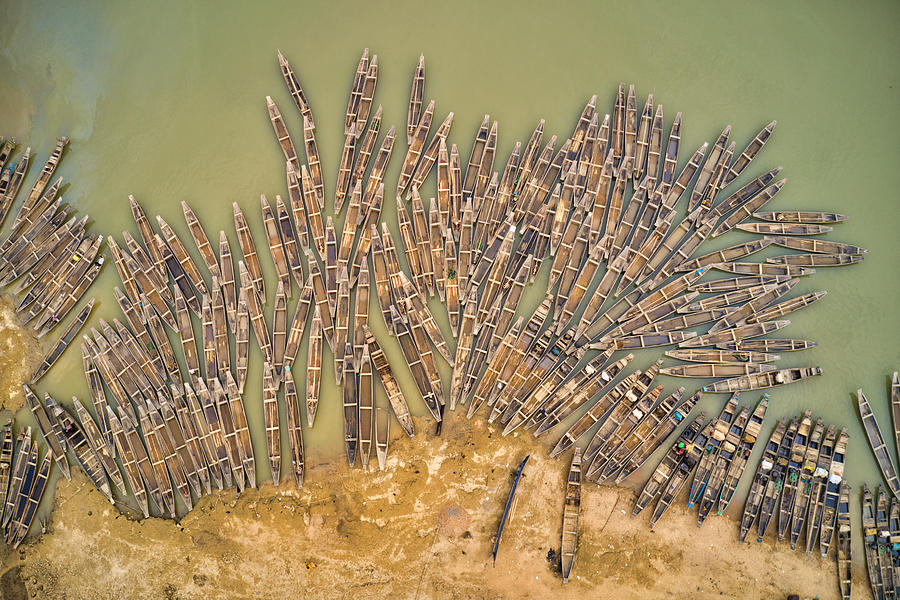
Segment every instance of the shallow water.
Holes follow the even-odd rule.
[[[230,204],[237,200],[249,218],[257,243],[265,246],[257,196],[284,194],[283,159],[266,114],[265,95],[275,98],[297,142],[302,127],[280,75],[274,49],[281,48],[296,70],[314,110],[327,194],[332,193],[343,139],[341,129],[351,79],[363,45],[380,56],[376,102],[384,105],[383,131],[395,123],[400,135],[386,180],[392,190],[406,148],[402,140],[411,73],[420,52],[427,57],[426,97],[436,99],[435,120],[456,112],[451,137],[466,158],[473,135],[486,111],[501,122],[496,167],[500,169],[516,140],[526,141],[539,118],[546,118],[545,135],[567,136],[590,94],[599,94],[598,112],[611,111],[618,82],[635,83],[641,107],[647,92],[666,107],[666,132],[676,111],[684,111],[681,162],[704,140],[712,142],[727,123],[740,148],[772,118],[780,122],[770,142],[746,173],[751,177],[780,164],[789,180],[772,209],[834,210],[852,217],[825,237],[865,246],[871,250],[864,263],[841,269],[823,268],[796,288],[795,293],[827,288],[829,295],[813,308],[793,315],[785,336],[815,339],[819,347],[782,358],[785,365],[821,365],[824,376],[774,391],[765,436],[778,417],[796,414],[808,407],[829,422],[850,427],[848,479],[854,487],[880,481],[856,415],[854,391],[863,386],[889,438],[886,376],[900,365],[896,303],[900,282],[893,260],[900,254],[893,168],[900,162],[898,97],[900,5],[873,1],[863,8],[846,3],[755,3],[753,7],[691,3],[567,4],[551,15],[545,3],[447,3],[422,9],[419,3],[392,2],[364,11],[345,1],[300,8],[297,3],[234,6],[217,3],[112,5],[92,1],[73,5],[38,2],[0,7],[0,108],[2,131],[37,149],[35,173],[60,134],[73,139],[58,173],[71,183],[65,198],[92,218],[94,231],[119,236],[122,229],[134,230],[126,196],[133,193],[151,217],[160,213],[182,236],[188,236],[178,202],[189,201],[212,239],[223,228],[236,250]],[[342,447],[339,396],[326,350],[322,399],[315,428],[305,434],[311,461],[334,457]],[[39,387],[59,397],[88,395],[77,350],[68,352]],[[249,376],[249,419],[259,454],[265,456],[260,397],[261,360],[254,349]],[[121,316],[111,293],[119,278],[110,264],[91,291],[100,301],[93,319]],[[527,294],[529,310],[542,299],[547,265]],[[718,410],[726,397],[709,394],[702,403],[708,413]],[[383,213],[397,239],[395,206],[389,199]],[[274,270],[264,248],[259,248],[267,280],[274,281]],[[737,231],[715,241],[720,247],[740,242],[743,234]],[[667,390],[685,384],[689,392],[701,383],[666,378]],[[385,342],[392,364],[403,361],[393,340]],[[649,364],[661,351],[641,353],[635,363]],[[414,387],[408,376],[400,381],[412,400]],[[421,401],[410,401],[417,415],[426,413]],[[433,312],[446,325],[439,303],[432,301]]]

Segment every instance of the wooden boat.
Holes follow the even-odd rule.
[[[60,357],[84,325],[88,318],[92,310],[95,301],[92,297],[62,334],[57,342],[51,350],[45,354],[40,364],[31,377],[30,381],[33,384],[40,380]]]
[[[198,463],[206,462],[206,470],[211,483],[219,490],[223,489],[224,478],[218,460],[216,443],[211,432],[212,427],[207,421],[200,403],[189,382],[185,382],[183,395],[175,394],[179,412],[182,416],[182,423],[187,430],[192,426],[197,436],[197,442],[199,446],[197,453]],[[183,403],[184,411],[179,407]],[[233,377],[228,379],[233,383]]]
[[[302,417],[297,393],[293,378],[287,375],[284,382],[285,388],[285,399],[288,435],[291,451],[291,468],[299,489],[303,484],[305,464],[302,428]],[[290,368],[288,367],[287,371],[290,376]]]
[[[288,372],[296,360],[302,340],[304,332],[311,310],[313,299],[313,290],[311,278],[307,278],[306,284],[302,287],[299,299],[287,333],[284,355],[284,370]],[[285,379],[290,378],[285,375]]]
[[[335,314],[338,290],[337,288],[338,270],[338,264],[336,232],[334,227],[332,218],[329,216],[326,221],[325,234],[325,249],[324,260],[326,295],[329,307],[331,317],[334,318]]]
[[[786,248],[810,253],[829,254],[848,254],[852,255],[869,253],[867,249],[844,243],[827,240],[782,236],[768,236],[774,245],[780,246]]]
[[[371,243],[372,266],[374,273],[376,296],[388,333],[392,335],[394,334],[392,327],[390,315],[390,308],[392,304],[391,291],[391,286],[387,264],[382,241],[376,226],[373,224],[370,231]]]
[[[314,311],[309,337],[309,343],[307,361],[306,394],[307,420],[309,427],[313,427],[318,405],[321,381],[323,329],[320,306],[316,305]]]
[[[106,438],[102,435],[94,420],[78,399],[73,396],[73,405],[76,411],[76,415],[83,429],[87,441],[94,454],[100,462],[108,478],[112,492],[124,495],[127,493],[122,476],[116,463],[114,445],[108,445]]]
[[[877,599],[885,597],[884,585],[881,579],[878,554],[877,531],[871,493],[867,485],[863,483],[862,509],[863,541],[869,580],[873,597]]]
[[[694,442],[695,438],[699,435],[705,420],[705,413],[701,413],[691,421],[687,428],[683,430],[676,441],[668,450],[646,483],[634,504],[631,517],[637,516],[657,497],[670,478],[680,465],[686,453],[688,446]]]
[[[191,491],[199,497],[203,492],[199,472],[199,468],[194,460],[193,455],[188,445],[187,437],[181,424],[176,415],[173,401],[161,393],[158,394],[159,404],[158,408],[165,425],[168,434],[173,443],[178,458],[178,462],[185,474]]]
[[[688,211],[692,211],[704,202],[711,203],[710,194],[710,186],[716,186],[714,174],[719,168],[719,164],[726,152],[726,148],[732,127],[729,124],[721,133],[714,143],[698,176],[691,193],[688,204]]]
[[[757,364],[769,363],[779,360],[779,355],[772,354],[761,352],[739,351],[720,350],[708,349],[677,349],[663,352],[666,356],[680,360],[699,363],[718,363],[722,364],[739,363],[744,364],[748,363]]]
[[[0,138],[0,141],[3,141],[2,147],[0,147],[0,169],[5,167],[10,157],[16,146],[15,138],[11,138],[4,141]]]
[[[344,344],[344,368],[346,372],[343,385],[344,427],[344,447],[347,453],[347,461],[351,468],[356,460],[356,453],[359,445],[360,423],[359,400],[359,383],[356,377],[356,368],[353,363],[353,344]]]
[[[203,296],[201,315],[202,321],[202,342],[204,362],[204,374],[208,380],[218,376],[217,352],[214,327],[211,306],[208,296]]]
[[[311,249],[308,252],[310,274],[313,290],[313,298],[317,308],[319,308],[323,334],[323,338],[328,345],[334,350],[335,346],[334,341],[335,336],[334,323],[328,303],[327,292],[324,278]]]
[[[157,222],[168,246],[186,274],[195,290],[201,295],[209,293],[204,280],[196,264],[187,251],[186,247],[171,227],[163,220],[161,216],[157,215]]]
[[[838,544],[837,555],[839,582],[843,600],[850,600],[852,587],[852,538],[850,518],[849,500],[850,486],[845,482],[840,483],[840,498],[837,511]]]
[[[484,374],[473,391],[466,417],[470,419],[481,405],[487,400],[488,396],[497,384],[497,379],[505,365],[509,362],[523,323],[523,317],[519,317],[515,324],[504,336],[497,350],[488,364]]]
[[[742,306],[729,310],[727,315],[717,322],[708,330],[708,334],[714,334],[730,328],[739,327],[747,324],[750,318],[762,311],[789,291],[798,283],[799,279],[795,278],[783,283],[770,287],[750,300]]]
[[[418,122],[401,169],[396,192],[396,197],[400,198],[412,179],[415,169],[419,162],[425,148],[425,144],[432,122],[434,110],[434,102],[432,99],[427,106]]]
[[[727,171],[723,177],[721,187],[723,188],[730,184],[734,179],[738,178],[741,174],[755,157],[760,152],[777,125],[777,121],[773,120],[760,131],[741,153],[728,167]]]
[[[12,428],[12,419],[0,430],[0,518],[2,518],[3,511],[6,504],[7,496],[13,469],[13,457],[16,440]],[[20,438],[24,436],[24,430],[20,434]],[[45,435],[48,440],[50,439]]]
[[[268,244],[278,280],[286,287],[285,292],[290,293],[290,268],[287,261],[287,256],[284,249],[281,238],[277,219],[272,209],[265,196],[261,195],[260,200],[263,225],[265,230]]]
[[[362,467],[367,468],[371,453],[376,424],[375,417],[374,392],[374,385],[372,369],[368,346],[364,345],[361,361],[353,361],[357,366],[354,370],[358,372],[359,381],[358,386],[359,453]]]
[[[703,378],[718,377],[733,377],[773,371],[777,368],[772,365],[764,364],[744,363],[744,364],[713,363],[705,364],[679,365],[665,368],[660,370],[660,374],[665,375],[683,377]]]
[[[765,394],[751,415],[745,427],[735,454],[725,476],[718,502],[717,515],[723,515],[737,488],[759,435],[768,405],[768,394]]]
[[[396,135],[396,129],[392,125],[383,139],[377,155],[373,164],[367,180],[362,203],[364,210],[373,206],[373,200],[379,192],[379,188],[383,185],[384,174],[391,155],[392,150]]]
[[[356,113],[355,134],[357,138],[361,136],[362,132],[366,125],[373,102],[377,82],[378,66],[378,56],[374,54],[372,58],[369,62],[362,85],[361,95]]]
[[[642,111],[636,137],[635,157],[631,177],[633,181],[638,182],[643,179],[648,160],[648,154],[651,143],[651,124],[653,120],[654,113],[653,106],[653,95],[649,94]],[[656,170],[648,169],[648,179],[655,179],[658,172],[658,162],[659,150],[661,142],[661,122],[660,129],[653,132],[659,134],[658,137],[653,137],[656,141]]]
[[[420,55],[419,60],[413,74],[407,118],[407,124],[408,144],[412,144],[413,137],[417,126],[421,119],[421,113],[424,94],[425,76],[425,66],[424,55]]]
[[[747,497],[741,519],[739,539],[742,544],[759,513],[763,502],[766,489],[769,484],[787,428],[787,422],[781,418],[772,433],[763,451]]]
[[[889,505],[887,492],[879,485],[876,503],[876,525],[878,532],[877,542],[878,548],[878,561],[881,579],[885,592],[885,597],[890,598],[894,596],[893,565],[893,559],[890,548]]]
[[[175,312],[185,363],[189,374],[195,375],[199,376],[201,372],[198,352],[191,319],[186,302],[183,295],[176,285],[174,292],[175,300]]]
[[[209,466],[202,447],[201,435],[191,417],[190,409],[180,386],[173,384],[169,387],[173,402],[168,403],[170,410],[174,411],[178,424],[182,430],[187,452],[194,466],[202,488],[199,495],[205,491],[208,495],[212,490]]]
[[[413,234],[417,249],[420,272],[420,281],[425,285],[419,290],[423,294],[434,295],[435,287],[435,272],[432,257],[430,241],[430,230],[427,217],[422,200],[417,191],[414,187],[411,204],[412,211]]]
[[[351,160],[352,164],[349,179],[345,185],[345,190],[350,191],[355,189],[357,185],[361,185],[373,153],[381,125],[383,109],[380,104],[373,115],[371,122],[361,143],[353,145],[358,147],[355,162],[351,154]],[[361,135],[363,131],[359,130],[355,133]],[[348,149],[345,143],[345,151]],[[347,137],[349,143],[350,136]]]
[[[247,380],[247,372],[250,362],[250,309],[247,303],[247,297],[250,293],[249,289],[241,286],[238,297],[237,316],[237,322],[235,326],[234,341],[234,373],[237,380],[238,389],[243,395],[244,391],[244,384]]]
[[[0,512],[0,527],[4,528],[11,518],[15,508],[15,503],[22,485],[23,477],[29,452],[32,448],[32,432],[30,426],[26,430],[20,431],[13,455],[16,459],[11,464],[8,487],[3,490],[6,495],[5,501]]]
[[[230,406],[230,402],[221,383],[217,378],[213,378],[208,392],[210,396],[210,404],[216,407],[218,411],[222,438],[224,444],[227,461],[230,465],[232,479],[239,493],[244,491],[248,483],[248,475],[245,470],[237,424]],[[266,427],[268,423],[266,418]]]
[[[70,480],[71,476],[65,453],[67,445],[59,425],[55,421],[51,421],[45,409],[36,396],[28,386],[23,384],[24,395],[28,406],[34,416],[39,428],[55,458],[63,474]],[[7,441],[12,445],[12,432],[11,425],[7,425],[0,434],[0,448],[5,448]],[[4,461],[0,459],[0,466]],[[0,484],[5,483],[0,479]],[[6,493],[6,487],[2,491]],[[0,507],[4,503],[0,501]]]
[[[357,116],[361,102],[369,65],[369,49],[365,48],[359,61],[351,86],[351,90],[348,102],[344,126],[344,135],[349,135],[354,133],[357,120]]]
[[[214,278],[212,282],[212,291],[211,306],[214,340],[215,340],[217,375],[221,381],[225,379],[225,372],[231,372],[231,359],[230,340],[227,323],[227,319],[223,296],[220,288],[218,279]],[[275,332],[279,332],[276,319]],[[282,345],[282,363],[283,361],[283,342]],[[276,342],[275,349],[280,348]]]
[[[233,205],[233,210],[234,224],[239,244],[243,257],[243,263],[246,267],[253,283],[255,294],[259,300],[259,302],[264,304],[266,296],[265,291],[264,281],[256,247],[246,219],[236,201]]]
[[[571,574],[575,556],[578,534],[578,527],[581,499],[581,450],[576,446],[570,468],[567,482],[563,518],[563,525],[561,547],[561,570],[563,583],[567,583]]]
[[[256,469],[253,448],[246,415],[242,399],[236,383],[230,371],[225,371],[225,397],[229,406],[236,433],[236,439],[246,481],[251,487],[256,487]]]
[[[38,203],[38,201],[49,183],[60,161],[64,150],[69,141],[68,137],[63,136],[57,140],[57,142],[47,161],[43,167],[28,196],[20,208],[15,220],[14,226],[33,215],[33,211]]]
[[[457,345],[454,360],[454,368],[451,381],[450,396],[450,408],[453,409],[460,397],[463,388],[462,384],[465,373],[465,368],[474,346],[474,332],[476,323],[477,297],[477,290],[471,289],[464,305],[457,338]]]
[[[308,119],[314,128],[314,119],[308,101],[297,78],[292,69],[290,64],[280,51],[278,51],[278,57],[281,70],[289,91],[298,110],[304,117]]]
[[[22,157],[14,168],[10,167],[11,171],[10,179],[0,203],[2,206],[2,213],[0,213],[0,225],[4,221],[14,201],[17,196],[23,182],[30,163],[31,153],[31,149],[29,146]]]
[[[440,219],[440,215],[434,198],[431,197],[429,221],[431,260],[435,285],[439,297],[442,302],[446,302],[446,290],[447,284],[444,245],[444,237]]]
[[[793,339],[746,339],[735,342],[716,344],[716,348],[724,350],[737,351],[782,352],[799,351],[817,346],[816,342],[807,340]]]
[[[763,285],[771,285],[781,283],[792,278],[784,275],[743,275],[738,277],[716,280],[693,285],[691,290],[703,293],[713,293],[738,291]]]
[[[807,410],[804,414],[796,433],[793,439],[784,477],[781,498],[779,503],[777,529],[779,542],[783,540],[789,528],[798,492],[799,479],[804,460],[810,440],[810,433],[812,426],[811,412]]]
[[[407,327],[418,350],[419,355],[435,396],[440,405],[443,406],[445,402],[440,374],[433,354],[429,344],[429,337],[426,332],[420,311],[413,307],[411,297],[407,296],[406,301],[407,305],[405,313],[407,318]]]
[[[417,165],[411,176],[407,193],[407,199],[411,197],[412,189],[420,189],[422,185],[430,173],[438,157],[441,142],[446,140],[450,132],[454,116],[454,112],[450,112],[437,129],[430,143],[422,152]]]
[[[865,259],[865,255],[859,255],[837,254],[832,255],[820,254],[795,254],[769,258],[767,261],[771,264],[789,265],[805,267],[818,267],[841,266],[858,263]]]
[[[700,268],[724,262],[732,262],[755,253],[767,247],[772,244],[772,240],[765,237],[764,238],[738,244],[713,252],[704,255],[681,264],[676,268],[677,272],[691,271]]]
[[[173,253],[158,234],[155,234],[153,239],[158,253],[162,256],[164,267],[173,280],[174,287],[178,287],[184,296],[188,306],[194,313],[199,315],[200,309],[199,297],[192,288],[186,273]],[[176,329],[175,321],[158,290],[152,287],[152,283],[149,278],[142,270],[138,269],[136,263],[129,264],[127,255],[122,254],[122,257],[127,266],[127,270],[133,274],[136,284],[132,284],[136,299],[146,294],[154,310],[171,329]],[[110,237],[109,244],[115,258],[116,251],[114,243]],[[126,290],[130,292],[128,283],[123,280]],[[120,275],[124,272],[120,268]]]
[[[834,448],[825,491],[824,510],[821,522],[821,530],[819,534],[819,549],[822,557],[827,556],[832,540],[835,527],[841,528],[842,511],[847,509],[840,506],[846,500],[842,495],[847,485],[843,479],[844,467],[849,437],[846,428],[842,428]],[[838,542],[838,553],[841,553],[841,540],[839,531]]]
[[[838,223],[847,220],[847,216],[841,214],[826,212],[788,211],[775,211],[771,212],[756,212],[752,216],[757,219],[769,222],[778,223],[809,224],[815,224]]]
[[[34,519],[38,507],[45,491],[54,457],[52,450],[48,450],[36,471],[36,474],[24,505],[14,518],[7,533],[7,543],[15,549],[19,546],[26,536]]]
[[[229,488],[240,480],[240,484],[243,485],[243,470],[236,472],[232,460],[232,452],[239,453],[236,448],[232,449],[231,440],[224,421],[227,405],[225,404],[226,398],[221,397],[223,411],[220,411],[204,380],[198,377],[194,379],[196,387],[195,405],[199,405],[202,412],[202,417],[199,422],[205,423],[209,431],[210,451],[209,457],[217,461],[219,470],[222,475],[224,487]],[[186,387],[188,400],[191,401],[193,394],[188,384]],[[236,453],[234,460],[240,459]],[[230,411],[226,414],[231,415]]]
[[[334,319],[335,325],[335,342],[334,347],[337,349],[343,348],[348,341],[350,306],[350,292],[349,275],[346,266],[341,269],[337,277]],[[340,352],[336,351],[334,358],[336,384],[340,384],[343,372],[343,357]]]
[[[284,287],[280,281],[276,292],[273,310],[272,352],[273,364],[271,365],[273,378],[277,389],[284,377],[284,371],[287,335],[287,301]]]
[[[384,470],[387,458],[388,445],[390,428],[390,415],[387,409],[376,406],[374,414],[374,426],[375,448],[380,470]]]
[[[271,363],[273,359],[272,344],[262,308],[259,302],[258,296],[254,292],[254,287],[249,272],[243,261],[239,261],[239,268],[242,293],[246,300],[250,322],[258,345],[263,355],[265,361]]]
[[[828,291],[820,290],[787,300],[770,306],[751,315],[743,321],[748,324],[768,321],[782,317],[808,306],[826,295]]]
[[[789,320],[768,321],[768,322],[743,325],[693,338],[680,343],[679,348],[698,348],[708,346],[715,346],[721,349],[723,344],[738,343],[748,338],[758,337],[782,329],[790,324]]]
[[[651,530],[665,513],[674,501],[680,494],[682,489],[704,456],[705,449],[718,423],[718,419],[712,419],[702,430],[680,448],[677,443],[674,449],[677,454],[681,454],[680,460],[676,460],[676,467],[668,479],[661,482],[659,498],[649,521]]]
[[[736,225],[736,228],[745,232],[766,235],[817,235],[828,232],[833,230],[833,227],[819,224],[789,223],[784,223],[750,222]]]
[[[446,303],[452,336],[456,337],[458,333],[460,316],[460,300],[459,281],[457,277],[457,251],[454,239],[451,230],[445,227],[444,236],[444,269],[443,278],[445,282]]]
[[[824,425],[821,418],[819,418],[810,436],[805,455],[799,473],[799,480],[796,485],[795,495],[791,511],[790,526],[790,538],[792,549],[796,549],[796,545],[806,520],[812,489],[812,480],[822,445],[822,440]]]
[[[325,232],[324,223],[312,179],[305,164],[300,170],[300,176],[302,184],[302,203],[297,203],[295,211],[295,222],[301,223],[308,219],[309,232],[312,236],[313,243],[319,256],[325,256]]]
[[[184,200],[181,204],[185,219],[192,237],[203,260],[211,276],[221,278],[218,259],[203,228],[192,209]]]
[[[763,389],[797,382],[812,376],[821,375],[822,371],[821,367],[799,367],[779,370],[721,380],[706,385],[702,389],[709,392],[730,392]]]
[[[315,137],[315,125],[304,115],[304,142],[307,164],[301,171],[308,170],[317,202],[320,209],[324,208],[324,183],[320,163],[318,149]],[[304,182],[304,188],[306,188],[306,182]]]
[[[36,438],[28,448],[23,447],[22,452],[26,455],[21,480],[18,485],[9,511],[6,517],[7,525],[4,538],[7,544],[11,543],[10,535],[17,531],[22,516],[37,475],[37,464],[40,451]]]
[[[408,405],[396,380],[384,353],[370,329],[365,326],[366,342],[371,354],[372,363],[375,370],[378,374],[395,416],[408,436],[414,437],[413,421],[410,415]],[[387,438],[387,432],[385,427],[384,446],[384,451],[386,456]],[[380,430],[376,423],[376,436]]]
[[[401,319],[400,314],[392,304],[391,311],[392,325],[404,356],[417,388],[430,412],[436,421],[441,421],[440,403],[432,384],[431,378],[425,366],[421,352],[415,343],[409,328]]]
[[[174,489],[183,500],[189,512],[193,507],[193,501],[191,495],[191,484],[187,476],[190,471],[190,467],[182,463],[182,458],[178,453],[175,439],[155,402],[151,399],[147,399],[146,415],[141,417],[142,424],[147,417],[147,424],[153,428],[160,446],[165,465],[171,475],[175,485]],[[144,406],[139,406],[139,411],[144,410]],[[145,439],[147,429],[144,429]]]
[[[704,448],[691,484],[690,492],[688,496],[688,507],[693,507],[693,505],[700,501],[709,483],[711,475],[724,443],[728,437],[737,413],[738,395],[733,395],[725,404],[708,439]],[[742,418],[746,423],[746,417]],[[739,439],[740,432],[737,433]]]
[[[805,529],[806,530],[805,547],[808,557],[811,553],[814,545],[822,527],[822,523],[824,516],[825,500],[829,471],[833,459],[835,446],[837,441],[837,431],[833,425],[829,425],[825,436],[819,450],[815,468],[812,475]]]
[[[397,214],[402,243],[411,274],[416,283],[416,287],[424,293],[426,289],[426,285],[424,277],[424,270],[419,252],[419,246],[414,231],[411,218],[403,202],[397,202]]]
[[[270,364],[266,362],[263,366],[263,410],[267,443],[267,453],[273,482],[277,487],[280,482],[281,450],[277,395],[277,385],[274,378],[273,370]]]
[[[84,430],[62,406],[48,394],[45,400],[49,414],[58,424],[66,440],[66,449],[71,451],[73,455],[85,473],[101,493],[112,503],[113,499],[112,492],[103,467],[88,441]]]
[[[900,494],[900,480],[894,466],[873,412],[866,397],[860,388],[857,393],[860,416],[871,448],[889,489],[895,496]]]
[[[496,565],[496,559],[503,531],[511,510],[517,487],[530,455],[528,455],[521,463],[516,473],[505,507],[500,523],[497,534],[495,537],[492,553],[493,564]]]

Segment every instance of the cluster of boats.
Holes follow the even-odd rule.
[[[816,302],[825,292],[785,297],[813,268],[861,261],[866,249],[815,238],[846,217],[831,212],[762,211],[786,184],[775,167],[727,194],[725,190],[743,174],[773,133],[775,122],[769,123],[738,153],[729,128],[691,154],[680,170],[682,113],[665,133],[663,107],[649,98],[639,112],[634,86],[620,85],[611,114],[598,113],[596,95],[589,100],[567,138],[545,137],[543,119],[525,143],[516,143],[502,168],[498,155],[498,123],[486,114],[475,133],[466,163],[449,137],[455,113],[435,121],[435,101],[425,101],[425,57],[414,67],[406,125],[407,143],[393,200],[385,201],[385,177],[397,137],[396,127],[382,128],[382,107],[374,102],[379,60],[366,49],[355,69],[343,128],[344,142],[332,195],[326,195],[325,170],[319,157],[316,121],[298,75],[279,51],[280,71],[303,126],[297,145],[275,99],[266,96],[267,110],[285,166],[285,193],[259,199],[266,250],[262,251],[240,204],[233,203],[234,236],[220,230],[216,246],[189,204],[181,203],[189,241],[159,215],[153,224],[135,198],[129,198],[137,234],[106,239],[122,286],[113,290],[125,319],[102,320],[81,339],[82,359],[91,399],[73,401],[71,411],[49,396],[25,391],[54,461],[68,475],[68,451],[110,501],[134,503],[142,513],[173,517],[213,488],[256,486],[262,460],[278,485],[285,470],[302,486],[304,469],[303,426],[314,426],[327,347],[342,397],[344,443],[349,464],[368,464],[373,450],[384,469],[393,418],[410,438],[416,433],[408,398],[395,373],[408,373],[429,414],[438,422],[458,405],[501,425],[503,435],[528,430],[536,437],[564,428],[551,452],[556,457],[576,446],[567,482],[561,558],[567,580],[576,554],[582,480],[621,482],[671,439],[706,392],[733,394],[721,416],[704,426],[702,414],[690,423],[647,484],[643,507],[659,495],[656,521],[671,501],[666,486],[683,486],[697,467],[690,492],[703,520],[714,507],[721,513],[731,500],[761,428],[768,401],[737,411],[737,392],[789,384],[822,373],[818,367],[776,369],[777,352],[803,350],[814,341],[763,337],[790,324],[782,317]],[[261,353],[265,456],[255,455],[244,403],[252,337]],[[680,366],[629,369],[633,350],[664,346]],[[667,395],[655,381],[658,375],[715,379],[684,400],[684,387]],[[759,238],[698,256],[702,242],[736,228]],[[828,506],[828,495],[816,470],[800,521]],[[528,315],[522,299],[543,266],[550,269],[545,297]],[[389,358],[373,331],[383,326],[398,344],[400,360]],[[791,252],[759,263],[744,260],[761,249],[778,247]],[[399,238],[382,220],[382,209],[396,209]],[[758,472],[761,499],[770,499],[769,473]],[[375,381],[385,390],[389,406],[376,406]],[[278,278],[266,281],[261,262],[270,259]],[[431,310],[443,305],[450,336]],[[304,335],[309,337],[305,365],[297,362]],[[440,361],[453,368],[450,382],[441,379]],[[304,387],[295,384],[296,370],[305,370]],[[283,454],[282,429],[290,442]]]
[[[755,523],[758,541],[762,541],[770,526],[774,526],[779,542],[789,537],[791,548],[796,549],[800,545],[809,556],[817,545],[822,558],[827,555],[837,528],[837,558],[842,589],[849,590],[851,537],[849,515],[849,487],[843,478],[849,436],[846,428],[826,427],[820,417],[814,423],[809,410],[799,418],[779,420],[766,444],[748,493],[741,518],[739,538],[743,543]],[[701,414],[685,428],[663,458],[638,497],[631,515],[635,516],[657,499],[650,519],[650,527],[654,526],[690,481],[687,506],[699,505],[698,527],[713,508],[722,516],[733,497],[758,438],[768,404],[766,394],[752,412],[748,406],[738,411],[738,396],[730,397],[719,416],[704,425],[705,417]]]
[[[884,439],[871,406],[862,389],[858,389],[857,396],[859,413],[871,448],[887,485],[886,489],[879,486],[874,501],[868,486],[864,485],[862,495],[862,519],[865,554],[869,580],[874,598],[881,600],[888,598],[900,598],[900,500],[900,487],[892,455]],[[890,405],[895,442],[895,450],[900,454],[900,375],[895,371],[891,378]]]

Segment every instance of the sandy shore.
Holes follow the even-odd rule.
[[[518,499],[504,535],[496,567],[491,567],[490,550],[516,466],[530,449],[526,439],[491,436],[482,423],[449,422],[442,438],[395,439],[387,470],[366,472],[337,464],[312,465],[302,491],[286,480],[277,489],[269,482],[236,498],[229,491],[206,497],[179,524],[155,518],[136,522],[110,505],[78,470],[72,482],[61,481],[56,490],[56,505],[43,538],[33,537],[16,552],[3,553],[0,589],[3,598],[104,599],[139,598],[217,599],[348,598],[581,598],[784,598],[788,592],[825,599],[838,597],[834,560],[822,561],[766,543],[738,544],[734,518],[711,518],[698,530],[695,516],[678,507],[651,532],[644,518],[630,518],[633,490],[591,486],[584,492],[580,542],[571,582],[564,586],[547,552],[559,549],[564,479],[569,463],[550,459],[541,451],[533,452],[519,487]]]

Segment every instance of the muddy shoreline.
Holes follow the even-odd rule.
[[[680,504],[651,531],[643,518],[630,518],[633,490],[591,486],[584,490],[580,543],[570,584],[562,586],[557,561],[548,561],[548,550],[558,551],[567,459],[555,461],[521,437],[497,438],[481,424],[451,420],[442,438],[420,435],[416,440],[394,439],[386,471],[351,469],[339,461],[311,466],[302,491],[285,479],[277,489],[269,482],[236,498],[231,491],[206,496],[178,523],[155,518],[138,521],[119,513],[77,470],[71,482],[61,480],[55,488],[55,505],[44,536],[38,538],[39,525],[18,552],[3,551],[0,561],[0,590],[3,598],[93,599],[134,598],[347,598],[365,594],[374,598],[641,598],[780,598],[791,592],[822,599],[838,597],[834,559],[808,558],[773,542],[738,544],[734,518],[711,518],[698,530],[695,516]],[[490,549],[517,464],[530,451],[531,455],[504,535],[496,566],[491,566]]]

